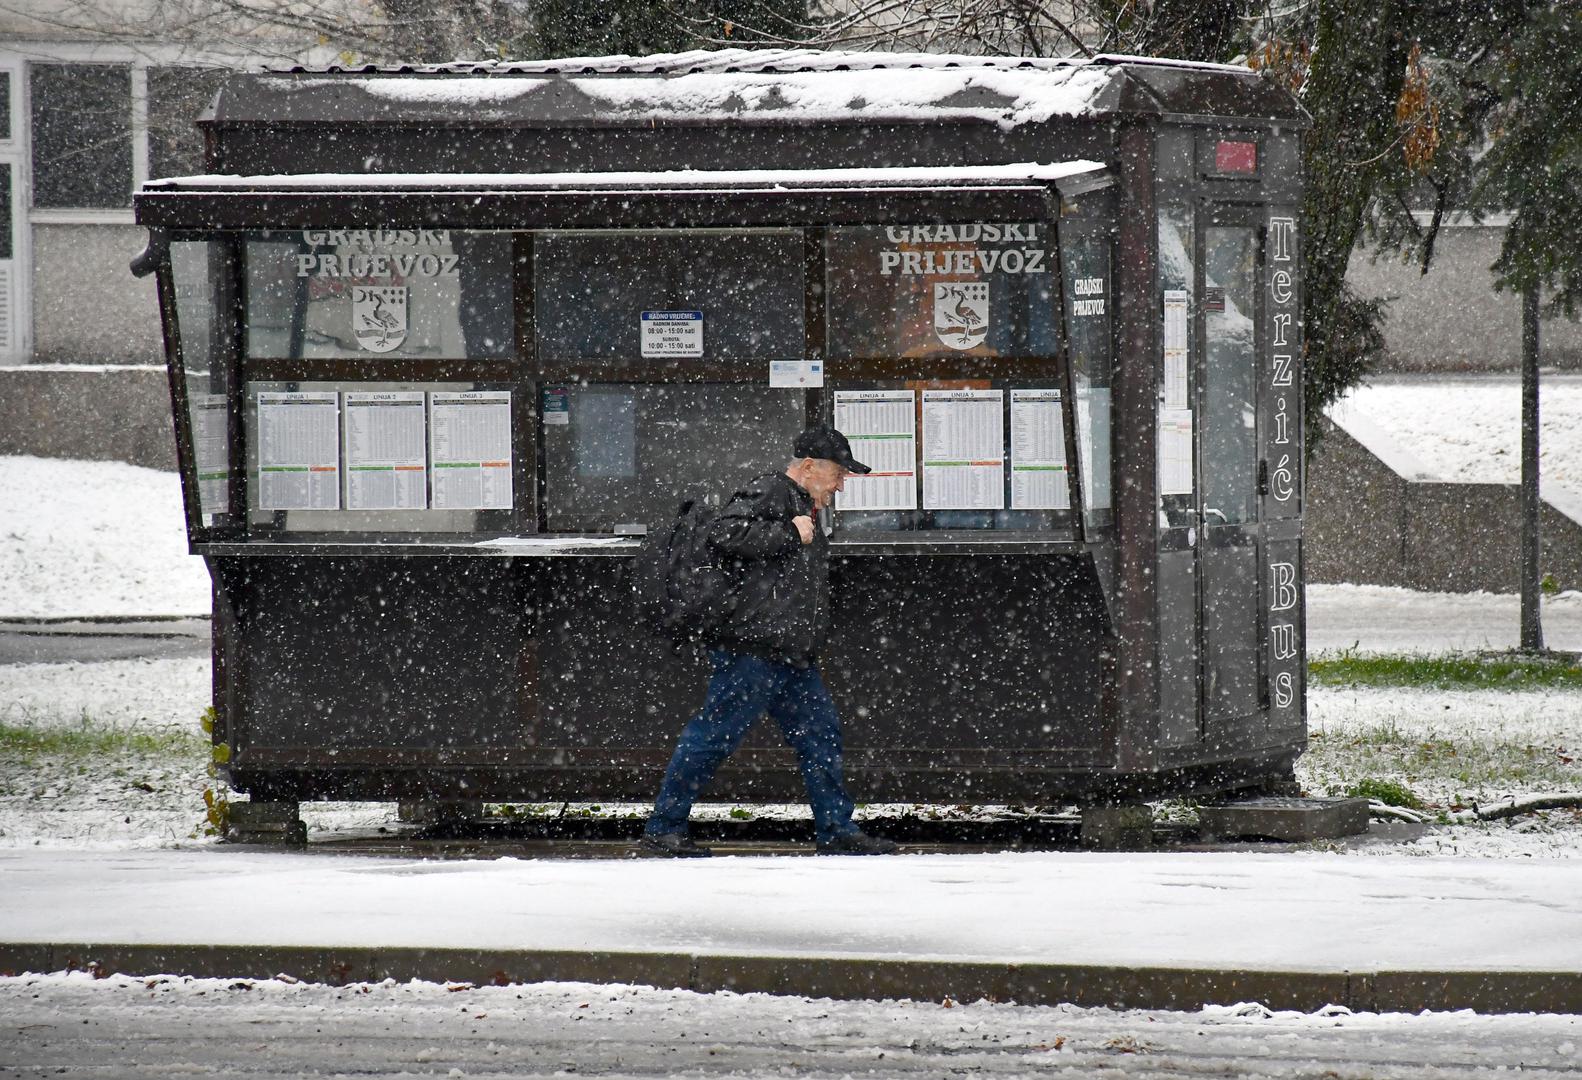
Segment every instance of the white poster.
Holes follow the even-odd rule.
[[[913,390],[864,390],[835,392],[834,426],[849,438],[854,458],[873,469],[871,474],[850,476],[836,502],[837,511],[878,510],[912,510],[916,508],[916,398]]]
[[[1183,409],[1188,407],[1188,295],[1185,290],[1165,290],[1164,296],[1163,342],[1164,376],[1164,408],[1169,409]]]
[[[510,509],[512,505],[511,391],[437,392],[430,393],[429,439],[434,509]]]
[[[822,387],[824,383],[823,361],[787,360],[772,360],[770,364],[770,387],[778,388]]]
[[[703,348],[704,316],[701,310],[669,311],[652,310],[640,312],[640,337],[641,355],[645,358],[702,358]]]
[[[199,492],[200,514],[207,516],[229,513],[229,432],[226,394],[200,393],[191,396],[192,435],[194,447]]]
[[[1013,509],[1070,509],[1070,503],[1065,440],[1060,390],[1056,389],[1012,389],[1011,394],[1011,468]]]
[[[1004,509],[1004,439],[1003,390],[923,390],[923,504],[925,509]]]
[[[257,507],[267,510],[338,509],[340,504],[339,457],[339,403],[336,391],[319,392],[260,392],[257,398],[259,470]]]
[[[1160,495],[1192,494],[1194,489],[1193,480],[1193,413],[1188,409],[1161,409],[1159,416],[1158,447]]]
[[[426,433],[425,395],[421,391],[347,392],[342,394],[344,455],[346,475],[346,508],[355,510],[374,509],[424,509],[427,504]]]

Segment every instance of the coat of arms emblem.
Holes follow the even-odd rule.
[[[934,329],[940,341],[951,349],[966,350],[983,343],[987,336],[989,313],[989,282],[936,282],[933,287],[934,295]]]
[[[354,286],[352,290],[352,322],[356,339],[364,349],[378,353],[389,352],[399,347],[406,339],[408,332],[408,291],[406,286]]]

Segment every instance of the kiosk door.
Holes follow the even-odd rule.
[[[1257,386],[1259,222],[1250,212],[1222,210],[1205,215],[1198,246],[1201,324],[1197,412],[1198,422],[1197,519],[1199,523],[1198,564],[1203,737],[1213,742],[1230,721],[1251,716],[1260,709],[1261,661],[1258,600],[1260,584],[1258,500]]]

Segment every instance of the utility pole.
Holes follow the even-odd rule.
[[[1523,652],[1535,653],[1544,651],[1540,606],[1540,505],[1539,472],[1539,287],[1535,284],[1524,290],[1522,300],[1522,338],[1521,529],[1520,647]]]

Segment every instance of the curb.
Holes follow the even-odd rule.
[[[391,979],[502,985],[552,981],[633,984],[706,993],[732,991],[846,999],[988,1000],[1033,1005],[1065,1003],[1089,1007],[1194,1010],[1206,1005],[1257,1001],[1272,1009],[1308,1012],[1339,1004],[1359,1013],[1471,1010],[1481,1013],[1582,1013],[1582,973],[1509,971],[1397,971],[1351,972],[1285,971],[801,957],[763,957],[651,952],[602,952],[312,946],[80,943],[0,944],[0,973],[88,970],[100,976],[114,974],[267,979],[283,973],[303,981],[339,984]]]
[[[212,614],[203,614],[82,615],[37,616],[33,615],[0,615],[0,624],[31,626],[55,626],[74,623],[89,624],[118,625],[145,623],[168,623],[194,621],[212,622]]]

